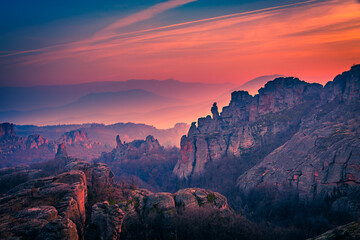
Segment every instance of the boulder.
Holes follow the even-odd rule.
[[[76,226],[70,219],[66,218],[59,218],[50,222],[43,227],[40,232],[35,239],[36,240],[77,240],[79,239]]]
[[[86,239],[92,240],[90,239],[109,240],[116,240],[120,239],[120,235],[124,214],[117,204],[110,205],[107,201],[100,203],[98,203],[92,206],[91,218],[91,222],[87,229],[87,235]]]

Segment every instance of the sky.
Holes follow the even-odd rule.
[[[71,1],[67,0],[57,1],[39,0],[35,1],[21,0],[3,1],[0,10],[0,87],[13,86],[57,85],[101,81],[124,81],[130,79],[175,79],[185,82],[199,82],[214,83],[229,82],[239,85],[261,75],[280,74],[298,77],[304,81],[325,83],[331,80],[338,74],[349,69],[351,65],[360,63],[360,0],[309,0],[305,1],[287,0],[252,0],[110,0],[106,1],[88,0]]]

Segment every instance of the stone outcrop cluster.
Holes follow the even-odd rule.
[[[174,194],[166,193],[153,193],[144,189],[124,189],[114,183],[114,175],[109,167],[103,163],[89,163],[80,159],[69,157],[64,144],[59,144],[55,158],[43,164],[49,164],[53,168],[59,164],[64,164],[57,167],[60,173],[50,174],[43,168],[32,168],[28,166],[20,166],[0,169],[0,239],[73,240],[83,239],[90,240],[100,239],[113,240],[121,239],[123,226],[130,226],[135,218],[142,218],[147,219],[152,218],[161,219],[161,229],[170,236],[176,234],[170,221],[175,221],[177,212],[187,209],[216,209],[225,217],[234,214],[233,210],[228,206],[226,197],[208,190],[194,188],[181,190]],[[113,195],[120,195],[127,198],[117,201],[111,199]],[[145,142],[156,144],[155,140],[150,137]],[[104,202],[103,198],[111,198]]]
[[[190,181],[206,174],[206,166],[212,162],[222,162],[226,164],[226,158],[235,158],[240,162],[247,161],[249,168],[238,178],[237,185],[242,189],[247,190],[260,187],[292,188],[298,190],[301,194],[314,196],[328,190],[343,185],[351,186],[360,184],[360,142],[359,138],[360,134],[360,65],[354,65],[350,70],[339,75],[335,79],[324,86],[307,83],[296,78],[278,78],[269,82],[259,90],[259,94],[252,96],[243,91],[232,92],[230,105],[225,107],[219,115],[215,103],[211,109],[213,117],[199,118],[197,124],[193,123],[187,136],[183,136],[181,140],[181,156],[173,172],[178,178]]]
[[[163,239],[176,239],[176,229],[175,224],[179,215],[188,210],[195,211],[202,209],[215,210],[217,214],[213,216],[216,218],[229,218],[233,217],[235,213],[229,206],[225,197],[218,193],[203,189],[195,188],[189,188],[185,189],[182,189],[173,194],[164,192],[158,193],[153,193],[145,189],[133,190],[126,201],[119,203],[120,208],[124,211],[125,215],[124,224],[125,235],[127,229],[132,227],[133,224],[140,219],[145,223],[157,222],[159,230],[162,232]]]
[[[17,238],[22,239],[84,239],[85,234],[86,206],[89,190],[96,191],[110,185],[112,182],[113,175],[110,170],[106,165],[98,164],[91,165],[81,160],[68,158],[64,147],[60,145],[55,161],[62,159],[67,160],[66,171],[54,176],[40,177],[47,174],[41,170],[34,170],[27,167],[6,168],[1,170],[0,175],[0,181],[8,180],[9,188],[8,192],[3,192],[0,201],[0,220],[1,224],[0,235],[1,239]],[[107,221],[107,216],[103,216],[102,221]],[[23,180],[16,179],[21,176]],[[102,224],[101,222],[95,223],[94,224]]]
[[[86,132],[82,130],[75,130],[68,132],[64,133],[62,137],[57,141],[65,144],[74,146],[74,145],[78,144],[87,148],[91,148],[92,147],[92,143],[88,136]]]
[[[76,155],[85,159],[91,159],[99,156],[105,150],[105,146],[100,143],[90,139],[85,131],[81,130],[74,130],[69,132],[65,132],[61,137],[55,140],[49,140],[39,134],[33,134],[26,137],[21,137],[17,135],[14,129],[14,125],[9,123],[0,123],[0,167],[6,167],[15,166],[21,164],[30,164],[34,161],[43,161],[52,158],[57,149],[58,144],[62,144],[67,147],[68,151],[72,154],[76,153]]]

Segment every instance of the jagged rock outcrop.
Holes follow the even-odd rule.
[[[242,189],[249,189],[257,187],[274,186],[277,188],[292,188],[298,190],[300,194],[313,197],[322,196],[335,188],[339,188],[345,191],[352,186],[360,186],[360,175],[358,169],[360,169],[360,109],[359,105],[360,71],[360,66],[353,66],[351,70],[336,77],[333,82],[326,84],[322,96],[324,103],[311,111],[301,119],[301,124],[298,132],[291,137],[291,139],[265,157],[263,161],[239,177],[238,182],[238,186]],[[359,210],[360,206],[356,208]]]
[[[56,158],[68,158],[68,154],[64,143],[60,144],[59,143],[58,147],[55,157]]]
[[[77,240],[79,239],[77,231],[76,226],[70,219],[66,218],[58,218],[48,223],[42,228],[41,229],[35,240]]]
[[[278,78],[267,83],[264,88],[260,89],[258,94],[253,97],[244,91],[232,92],[230,105],[225,107],[218,117],[216,104],[212,106],[213,119],[209,115],[205,118],[199,118],[197,126],[193,123],[187,136],[183,136],[181,140],[181,158],[175,167],[174,172],[177,177],[181,179],[187,179],[190,177],[199,177],[203,173],[205,166],[208,162],[221,160],[225,156],[234,156],[239,158],[243,155],[256,154],[262,157],[269,153],[269,149],[260,149],[265,145],[270,145],[279,146],[287,140],[289,134],[294,133],[299,126],[300,119],[302,113],[308,110],[314,103],[320,99],[319,95],[322,88],[320,84],[310,84],[295,78]],[[298,111],[301,113],[294,116],[293,111]],[[279,113],[278,117],[273,114]]]
[[[360,124],[360,65],[355,65],[350,70],[336,77],[333,81],[326,84],[324,88],[318,84],[310,84],[295,78],[278,78],[269,82],[253,97],[243,91],[233,92],[230,104],[224,108],[217,119],[209,117],[199,118],[197,126],[193,123],[187,136],[183,136],[181,140],[181,157],[173,172],[178,178],[191,180],[206,175],[206,167],[211,163],[223,161],[226,166],[226,159],[230,157],[237,159],[239,165],[244,163],[243,174],[237,179],[237,184],[243,191],[261,187],[274,187],[278,189],[289,189],[297,190],[302,196],[313,197],[325,195],[335,188],[339,188],[344,191],[352,186],[360,186],[360,169]]]
[[[120,208],[124,211],[125,215],[124,222],[125,237],[127,234],[127,229],[131,229],[133,224],[138,224],[139,221],[148,223],[155,222],[157,223],[164,239],[176,239],[176,235],[175,222],[177,221],[178,215],[185,211],[194,211],[202,209],[215,210],[218,218],[228,218],[234,216],[234,211],[229,206],[225,197],[218,193],[203,189],[195,188],[190,188],[186,189],[183,189],[173,194],[164,192],[160,193],[153,193],[145,189],[139,189],[131,191],[130,195],[126,201],[119,203]]]
[[[117,143],[116,148],[119,149],[121,148],[124,147],[124,144],[122,143],[119,135],[117,135],[116,138],[116,145]]]
[[[0,126],[0,139],[2,139],[14,137],[16,136],[14,129],[14,128],[13,124],[7,123],[1,123]]]
[[[102,153],[101,157],[96,160],[96,162],[102,162],[109,165],[117,177],[117,178],[128,182],[132,182],[141,187],[149,189],[152,191],[170,191],[174,190],[166,187],[172,185],[172,179],[173,181],[172,172],[179,155],[179,149],[174,147],[164,147],[160,145],[157,139],[150,135],[144,140],[137,140],[127,143],[121,141],[119,136],[116,137],[117,146],[110,152],[106,153]]]
[[[117,204],[110,205],[107,201],[100,203],[98,203],[92,206],[91,218],[91,222],[89,226],[88,225],[87,235],[86,239],[89,240],[93,239],[95,240],[99,239],[104,240],[116,240],[120,239],[120,236],[124,214]]]
[[[88,200],[88,192],[90,192],[92,201],[99,196],[106,196],[107,190],[114,185],[114,175],[111,170],[106,164],[100,163],[91,164],[83,160],[74,158],[68,156],[64,144],[60,144],[56,158],[46,163],[43,171],[40,164],[37,169],[33,169],[28,166],[23,166],[0,169],[0,183],[2,183],[0,195],[0,238],[38,239],[66,239],[70,240],[83,239],[85,235],[86,213],[86,208]],[[102,229],[105,225],[99,226],[105,221],[108,226],[114,226],[113,233],[116,238],[103,238],[106,239],[118,239],[121,228],[121,224],[117,224],[122,221],[123,215],[118,206],[109,206],[108,202],[108,208],[102,213],[107,215],[95,217],[101,213],[98,211],[104,205],[99,204],[94,207],[93,223]],[[60,171],[60,174],[49,176],[46,165],[59,168],[58,170],[54,169],[49,169],[52,171]],[[116,211],[121,215],[115,215]],[[108,231],[107,236],[112,235]],[[104,239],[101,237],[95,239]],[[106,234],[102,232],[98,234]]]
[[[307,239],[310,240],[355,240],[360,239],[360,223],[358,222],[351,222],[351,223],[344,225],[328,231],[321,235],[314,238]]]
[[[98,195],[102,193],[106,188],[107,187],[113,185],[114,181],[114,175],[110,168],[106,164],[102,163],[97,163],[91,164],[83,160],[79,159],[73,159],[65,166],[65,170],[69,171],[74,170],[79,170],[85,173],[87,182],[87,186],[92,192],[93,193]]]
[[[58,142],[62,142],[68,145],[73,145],[73,146],[77,144],[87,148],[92,148],[92,144],[86,132],[81,130],[72,130],[74,131],[66,132],[58,141]]]
[[[22,229],[31,229],[31,233],[35,238],[44,225],[58,218],[68,219],[75,223],[80,240],[83,238],[83,234],[85,222],[85,205],[87,193],[86,182],[86,178],[84,173],[80,171],[70,171],[54,176],[44,178],[34,179],[21,184],[11,189],[4,197],[0,198],[0,217],[5,224],[1,225],[1,238],[8,237],[26,237],[29,232]],[[18,224],[12,224],[19,220],[23,225],[20,229]],[[16,213],[21,209],[26,209],[18,214]],[[35,228],[31,226],[36,225],[38,226]]]
[[[137,158],[136,156],[139,155],[139,157],[145,154],[148,155],[159,150],[163,150],[163,147],[159,144],[158,140],[151,135],[147,136],[145,140],[135,140],[131,142],[127,143],[121,141],[119,135],[117,135],[116,140],[117,146],[112,152],[108,153],[103,153],[99,161],[108,162],[113,162],[115,161],[124,163]]]
[[[49,141],[41,136],[42,135],[37,134],[28,136],[26,142],[26,148],[30,149],[37,148],[38,148],[43,145],[48,145],[49,143]]]

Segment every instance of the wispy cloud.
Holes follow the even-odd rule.
[[[79,42],[23,52],[17,52],[16,63],[44,69],[49,65],[54,64],[65,70],[60,73],[69,78],[79,75],[83,78],[97,80],[112,76],[121,76],[125,78],[166,78],[173,77],[185,80],[195,79],[216,81],[218,79],[229,81],[239,78],[247,79],[263,74],[271,74],[275,72],[295,74],[301,73],[305,76],[315,75],[319,77],[338,72],[342,66],[352,64],[359,60],[360,52],[357,46],[360,42],[360,27],[359,23],[360,5],[354,0],[311,0],[298,3],[221,16],[130,32],[117,32],[121,28],[151,18],[157,14],[192,1],[188,0],[176,1],[175,0],[162,3],[113,23],[90,38]],[[314,73],[315,65],[319,72]],[[53,70],[46,73],[54,75]]]
[[[184,5],[188,3],[198,1],[196,0],[168,0],[170,1],[163,2],[144,10],[121,19],[111,24],[105,28],[95,34],[95,36],[107,37],[105,36],[110,35],[111,35],[121,28],[124,27],[152,18],[157,15],[173,8],[175,8]]]

